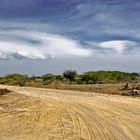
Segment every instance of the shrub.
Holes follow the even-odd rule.
[[[55,76],[52,74],[46,74],[42,76],[43,80],[43,84],[47,84],[52,82],[55,81]]]
[[[55,79],[61,81],[65,80],[63,79],[65,78],[61,75],[55,75]]]
[[[87,84],[96,84],[98,82],[98,78],[96,76],[88,74],[85,74],[81,76],[81,80]]]
[[[1,81],[0,83],[14,85],[24,86],[26,82],[28,79],[29,78],[25,75],[18,74],[14,73],[16,74],[11,74],[4,76],[6,77],[1,78],[0,82]]]
[[[66,70],[63,74],[64,77],[72,82],[73,81],[74,81],[77,74],[75,70]]]

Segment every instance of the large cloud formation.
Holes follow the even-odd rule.
[[[31,32],[25,31],[9,31],[8,33],[6,32],[1,32],[2,36],[3,34],[3,39],[0,40],[0,59],[8,59],[12,57],[14,57],[18,59],[24,59],[22,58],[31,59],[46,59],[50,57],[90,57],[92,54],[92,50],[86,48],[86,49],[81,47],[83,46],[77,41],[72,39],[70,39],[67,37],[55,34],[50,34],[38,32],[30,31]]]
[[[93,42],[95,41],[85,42],[83,45],[81,42],[68,37],[57,34],[51,34],[43,32],[34,31],[20,30],[9,30],[7,31],[1,31],[0,34],[0,59],[4,60],[7,59],[13,58],[20,59],[45,59],[43,60],[50,58],[72,58],[77,57],[82,58],[97,57],[101,56],[98,54],[104,54],[108,56],[113,55],[122,55],[127,54],[129,55],[138,54],[139,50],[139,44],[137,41],[125,40],[113,40],[105,41]]]

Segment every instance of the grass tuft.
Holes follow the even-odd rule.
[[[0,95],[4,95],[10,93],[11,91],[7,89],[0,89]]]

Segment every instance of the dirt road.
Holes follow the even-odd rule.
[[[140,140],[140,99],[120,96],[107,95],[92,93],[84,92],[64,91],[47,89],[31,88],[20,87],[4,86],[0,86],[0,88],[7,88],[13,91],[11,94],[3,95],[0,98],[0,140]]]

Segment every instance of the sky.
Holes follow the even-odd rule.
[[[3,75],[11,73],[20,73],[32,75],[38,75],[46,73],[61,73],[67,69],[72,69],[78,72],[101,70],[116,70],[132,72],[140,72],[140,67],[139,63],[140,59],[140,1],[138,0],[62,0],[0,0],[0,75]]]

